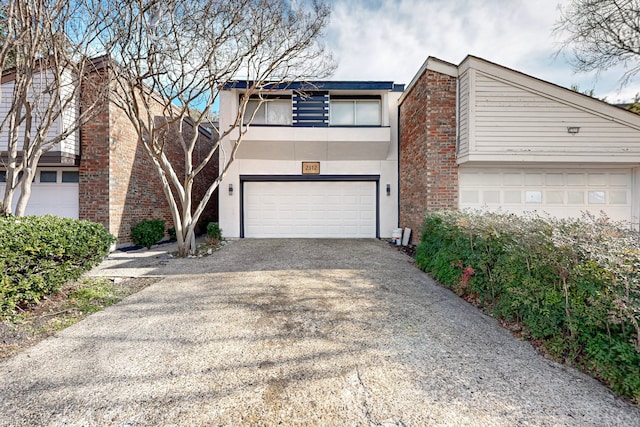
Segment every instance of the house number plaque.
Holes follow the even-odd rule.
[[[302,162],[302,174],[319,174],[320,172],[320,162]]]

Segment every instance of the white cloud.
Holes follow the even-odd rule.
[[[598,97],[606,96],[609,101],[631,99],[640,89],[640,82],[635,82],[618,92],[621,71],[602,72],[597,80],[594,74],[575,74],[563,56],[555,56],[560,40],[551,33],[559,14],[559,0],[539,0],[534,2],[525,0],[380,0],[374,1],[362,0],[342,1],[336,0],[333,4],[332,20],[327,30],[327,44],[338,60],[339,65],[333,78],[337,80],[388,80],[408,84],[428,55],[457,64],[469,53],[565,87],[577,84],[584,90],[594,89]]]

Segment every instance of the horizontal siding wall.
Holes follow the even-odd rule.
[[[62,103],[67,105],[62,114],[62,129],[71,129],[77,126],[77,122],[80,113],[79,108],[80,108],[78,98],[74,96],[76,92],[76,86],[78,82],[69,71],[63,74],[64,80],[64,86],[61,91],[61,95]],[[75,131],[60,143],[60,151],[75,155],[80,155],[79,131]]]
[[[467,155],[469,151],[469,102],[470,98],[469,73],[467,72],[460,77],[459,84],[459,107],[458,115],[459,119],[458,124],[458,155],[463,156]]]
[[[475,96],[474,111],[474,140],[471,144],[472,154],[521,154],[524,161],[529,154],[567,155],[576,157],[601,154],[607,156],[619,156],[631,154],[640,155],[640,130],[594,113],[563,102],[500,80],[480,72],[475,72],[474,92]],[[580,126],[579,134],[574,135],[568,134],[567,127]]]
[[[79,104],[75,99],[66,110],[60,115],[56,119],[51,126],[48,133],[47,139],[53,138],[61,133],[63,126],[71,126],[77,120]],[[29,98],[34,101],[34,122],[31,128],[32,135],[36,134],[38,127],[38,117],[42,117],[45,114],[49,104],[49,95],[37,94],[30,93]],[[12,104],[14,82],[3,83],[1,88],[2,94],[0,105],[0,121],[4,119],[8,114]],[[60,150],[55,149],[52,151],[60,151],[75,155],[79,154],[79,132],[76,131],[60,145]],[[8,151],[8,136],[9,134],[8,123],[0,131],[0,151]],[[52,79],[51,75],[46,78],[43,74],[39,74],[34,77],[33,91],[37,91],[46,86],[48,79]],[[73,95],[72,80],[70,76],[66,76],[61,95],[67,97]],[[20,127],[18,143],[18,150],[21,151],[25,136],[24,125]],[[55,108],[60,108],[60,102],[57,102]]]

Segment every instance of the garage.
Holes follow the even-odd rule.
[[[62,217],[75,218],[79,218],[79,173],[77,169],[73,168],[58,169],[50,168],[39,168],[31,186],[31,195],[25,213],[27,215],[43,215],[50,214]],[[4,193],[5,184],[4,182],[5,178],[4,171],[0,175],[0,193]],[[19,190],[15,192],[13,200],[13,207],[14,211],[20,194]]]
[[[622,221],[634,221],[634,211],[632,203],[633,173],[632,168],[572,168],[568,166],[542,169],[526,168],[474,168],[462,167],[459,174],[460,190],[460,208],[481,208],[519,213],[530,211],[544,212],[559,217],[580,217],[583,212],[590,212],[597,216],[602,210],[612,219]]]
[[[377,211],[378,177],[336,177],[332,179],[327,177],[301,178],[289,177],[285,180],[273,177],[264,178],[243,178],[242,183],[242,231],[242,237],[257,238],[376,238],[378,234],[378,215]]]

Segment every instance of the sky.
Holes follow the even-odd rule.
[[[557,55],[562,39],[561,35],[553,34],[553,28],[560,15],[560,7],[567,4],[568,0],[330,0],[332,4],[331,22],[327,28],[325,42],[339,64],[331,80],[356,80],[389,81],[408,85],[429,55],[458,65],[468,53],[564,87],[578,85],[581,91],[593,89],[596,97],[615,103],[631,101],[640,91],[640,79],[633,80],[624,87],[620,88],[620,78],[625,70],[619,69],[586,74],[573,72],[566,54]]]

